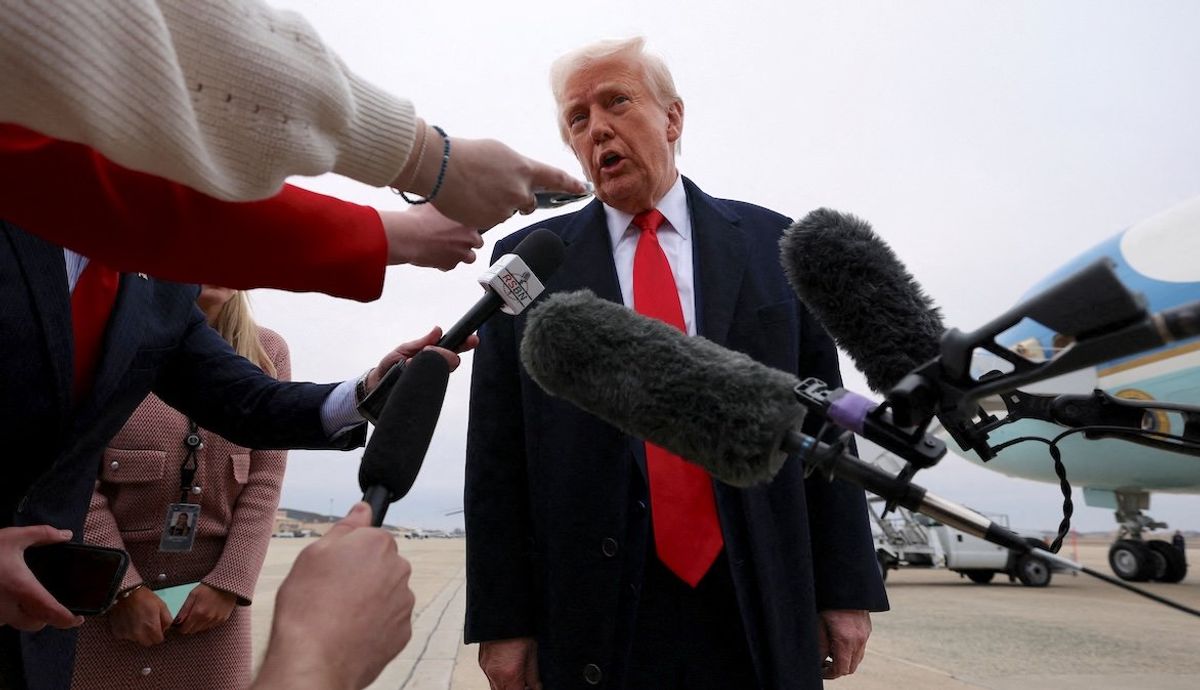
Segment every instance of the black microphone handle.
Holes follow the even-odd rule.
[[[484,297],[477,301],[467,313],[444,333],[435,346],[453,351],[457,350],[465,341],[474,332],[496,311],[502,306],[503,301],[493,290],[488,289]],[[382,375],[376,387],[359,406],[359,411],[369,420],[375,424],[383,408],[404,368],[403,364],[399,362]]]
[[[493,290],[488,288],[485,295],[457,322],[446,331],[441,339],[437,342],[437,346],[453,351],[457,350],[466,340],[473,333],[496,311],[503,305],[503,299]]]
[[[372,525],[375,527],[382,527],[386,513],[391,502],[391,493],[387,488],[380,485],[375,485],[367,488],[363,496],[362,500],[370,506],[372,514]]]
[[[907,509],[932,517],[940,522],[998,545],[1023,553],[1031,550],[1031,545],[1014,532],[961,505],[928,493],[924,488],[893,475],[847,452],[819,441],[811,436],[792,430],[786,434],[781,445],[785,452],[798,454],[802,462],[830,478],[842,479],[884,498]]]

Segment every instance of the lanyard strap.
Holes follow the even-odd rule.
[[[198,468],[198,451],[204,448],[203,440],[199,433],[199,426],[189,418],[189,430],[184,439],[183,443],[186,450],[186,455],[180,470],[180,503],[188,503],[190,494],[193,488],[195,475]]]

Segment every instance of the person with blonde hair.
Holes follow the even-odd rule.
[[[80,630],[73,688],[121,688],[137,677],[157,688],[187,687],[202,677],[205,688],[245,688],[251,680],[250,603],[271,535],[288,451],[247,449],[200,427],[151,393],[107,447],[84,527],[85,542],[124,549],[131,559],[116,605],[104,616],[89,618]],[[276,379],[290,380],[291,368],[287,344],[279,334],[255,324],[245,292],[204,285],[196,302],[210,325],[242,356]],[[175,617],[153,590],[198,582]],[[167,529],[169,536],[194,535],[189,551],[161,551],[164,515],[176,519]],[[177,502],[201,507],[191,529],[174,530],[180,519],[187,526],[187,512],[174,512]],[[181,485],[188,484],[186,500],[181,500]],[[194,435],[199,444],[187,444]]]

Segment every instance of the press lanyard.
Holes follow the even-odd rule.
[[[203,440],[199,433],[198,425],[189,418],[189,430],[184,440],[186,455],[180,470],[180,503],[188,503],[189,497],[193,490],[195,477],[198,467],[198,451],[204,448]]]

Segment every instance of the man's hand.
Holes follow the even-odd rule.
[[[540,680],[537,661],[536,641],[531,637],[524,637],[482,642],[479,649],[479,664],[489,681],[491,690],[541,690],[542,686]]]
[[[460,263],[472,263],[476,260],[475,250],[483,246],[483,240],[478,230],[446,218],[431,204],[413,206],[407,212],[379,211],[388,244],[388,265],[405,264],[434,268],[444,271],[451,270]]]
[[[819,613],[819,654],[822,661],[822,675],[824,679],[835,679],[845,675],[853,674],[864,657],[866,645],[872,629],[869,612],[862,610],[826,610]],[[830,658],[831,662],[826,663],[826,657]]]
[[[107,615],[112,633],[116,638],[135,642],[146,647],[161,644],[165,639],[165,633],[172,623],[171,615],[164,601],[150,590],[143,587],[134,591],[127,597],[120,599]]]
[[[237,595],[210,587],[202,582],[190,592],[174,622],[182,634],[192,634],[202,632],[225,622],[233,612],[237,602]]]
[[[71,531],[57,529],[48,525],[0,528],[0,625],[9,625],[20,630],[37,631],[48,625],[58,628],[71,628],[82,624],[83,618],[72,613],[53,597],[36,579],[24,561],[24,550],[31,546],[70,541]]]
[[[430,332],[418,339],[404,343],[385,355],[378,365],[368,373],[365,383],[366,390],[368,394],[373,391],[384,374],[395,364],[401,360],[406,361],[425,349],[432,349],[444,357],[450,366],[450,370],[454,371],[459,365],[461,361],[457,353],[433,346],[441,339],[443,333],[441,327],[434,327]],[[479,340],[477,335],[471,334],[457,352],[469,351],[478,345]]]
[[[395,539],[388,531],[371,527],[371,509],[364,503],[357,503],[348,516],[332,527],[326,535],[302,551],[277,595],[270,642],[255,689],[327,688],[363,688],[375,679],[387,663],[401,651],[412,636],[411,617],[415,599],[408,585],[411,567],[398,553]]]

